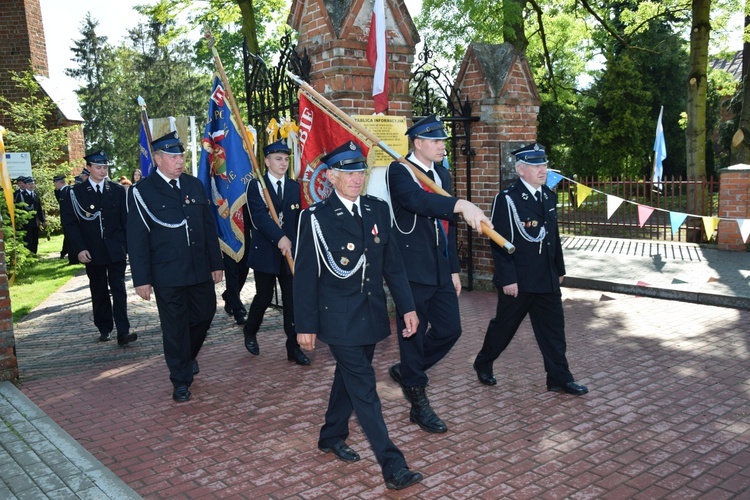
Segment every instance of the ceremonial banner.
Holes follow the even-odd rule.
[[[362,150],[363,154],[367,157],[370,147],[354,135],[337,121],[316,105],[302,92],[299,92],[299,114],[300,118],[299,129],[299,142],[301,165],[301,171],[298,179],[302,191],[301,202],[303,209],[325,199],[332,193],[333,189],[326,176],[327,166],[319,160],[329,152],[350,140],[356,142]]]
[[[5,127],[0,126],[0,162],[1,167],[0,178],[0,186],[2,186],[4,193],[6,204],[14,233],[16,232],[15,221],[15,208],[13,198],[13,190],[9,173],[4,144],[3,136],[5,132]]]
[[[375,113],[381,113],[387,110],[389,105],[388,100],[388,82],[387,59],[386,34],[386,26],[385,5],[384,0],[375,0],[374,2],[366,52],[366,57],[369,64],[374,70],[372,95],[373,97]]]
[[[140,169],[143,177],[147,177],[153,170],[153,161],[151,157],[150,150],[149,136],[142,121],[140,127],[139,152],[140,150]]]
[[[654,151],[654,160],[653,177],[652,182],[658,186],[661,190],[661,182],[663,174],[663,160],[667,158],[667,153],[662,122],[663,111],[663,107],[662,105],[657,123],[655,141],[653,149]]]
[[[205,186],[207,194],[212,201],[212,207],[219,236],[221,250],[238,262],[244,252],[245,243],[244,235],[244,222],[241,209],[246,202],[246,186],[251,177],[252,166],[239,131],[242,127],[241,118],[232,115],[229,104],[225,99],[225,91],[218,76],[215,76],[208,108],[208,121],[201,144],[201,154],[197,176]]]

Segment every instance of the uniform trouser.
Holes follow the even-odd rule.
[[[86,264],[86,272],[88,277],[93,309],[94,323],[98,330],[103,333],[110,333],[116,326],[118,338],[128,336],[130,325],[127,314],[127,295],[125,281],[126,260],[102,265]]]
[[[155,294],[163,336],[165,360],[170,372],[170,379],[175,387],[182,385],[189,385],[193,382],[192,362],[197,356],[204,342],[216,310],[216,295],[213,281],[208,281],[194,285],[175,287],[154,287]]]
[[[36,255],[38,250],[38,245],[40,230],[38,226],[29,226],[24,228],[23,228],[26,232],[24,239],[27,247],[32,254]]]
[[[386,480],[398,470],[407,466],[403,454],[390,439],[382,414],[381,403],[377,393],[375,373],[371,365],[376,345],[358,346],[347,346],[329,345],[329,349],[337,363],[324,425],[321,429],[318,443],[320,447],[329,447],[341,440],[345,441],[349,435],[349,419],[354,412],[371,446]]]
[[[242,289],[248,276],[249,270],[245,262],[244,256],[238,263],[230,256],[222,253],[224,265],[224,273],[226,289],[222,296],[225,302],[233,312],[244,308],[240,295]]]
[[[561,385],[574,381],[566,357],[565,323],[560,291],[553,293],[537,293],[519,292],[517,297],[506,295],[498,288],[498,300],[495,317],[489,323],[482,348],[476,358],[475,364],[478,371],[492,373],[492,364],[510,343],[525,316],[529,315],[535,337],[543,358],[548,385]]]
[[[450,350],[461,335],[461,327],[457,295],[451,280],[440,286],[425,285],[410,282],[411,289],[419,321],[419,326],[416,334],[408,338],[398,335],[400,351],[402,384],[407,387],[426,386],[428,382],[427,370],[443,358]],[[400,310],[397,322],[397,331],[402,331],[405,325],[402,319],[403,312]]]
[[[254,270],[256,294],[249,308],[246,324],[243,329],[245,337],[255,337],[262,323],[265,312],[272,302],[275,289],[275,285],[277,278],[281,289],[283,308],[283,316],[284,330],[287,336],[286,345],[288,355],[299,346],[296,339],[296,333],[294,321],[293,294],[293,278],[291,274],[283,274],[279,275],[266,273]]]

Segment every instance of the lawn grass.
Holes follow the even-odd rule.
[[[72,277],[82,271],[84,266],[80,264],[69,265],[67,258],[61,260],[59,256],[63,239],[62,235],[57,235],[48,240],[44,237],[40,238],[38,252],[39,260],[27,269],[21,275],[17,276],[9,291],[10,295],[13,323],[17,322],[31,311]]]

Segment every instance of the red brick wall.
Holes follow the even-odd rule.
[[[33,68],[35,73],[49,78],[49,72],[41,11],[39,0],[3,0],[0,12],[0,44],[3,48],[2,59],[0,65],[0,94],[13,101],[22,97],[20,92],[10,78],[10,71],[21,72]],[[6,113],[0,113],[0,125],[8,126],[7,119],[2,116]]]
[[[719,209],[718,214],[719,218],[743,219],[750,219],[750,165],[742,164],[719,170],[720,176]],[[738,224],[735,220],[722,220],[718,227],[718,248],[722,250],[739,251],[748,251],[750,245],[743,241]]]
[[[498,75],[486,75],[470,49],[462,65],[461,79],[454,84],[461,89],[462,96],[468,97],[473,107],[473,114],[481,117],[480,121],[472,124],[471,148],[476,152],[472,158],[471,181],[471,201],[490,214],[495,195],[516,177],[515,171],[508,159],[508,153],[518,146],[536,141],[539,109],[540,102],[525,59],[521,57],[515,59],[499,94],[494,96],[488,81]],[[491,279],[494,269],[488,237],[473,235],[474,275],[474,289],[492,289]],[[458,196],[465,198],[469,192],[464,157],[460,157],[454,173]],[[462,223],[458,238],[466,249],[468,237],[466,225]]]
[[[315,89],[348,114],[372,114],[374,110],[372,98],[372,85],[373,71],[366,59],[366,50],[369,31],[369,19],[364,27],[354,22],[362,9],[371,10],[371,3],[361,0],[352,2],[351,9],[342,22],[341,33],[337,34],[330,18],[324,7],[323,0],[294,0],[288,23],[299,32],[298,48],[300,52],[306,50],[311,60],[310,83]],[[409,92],[409,83],[417,38],[412,20],[403,13],[404,6],[402,0],[391,2],[386,1],[386,7],[395,26],[389,25],[387,30],[389,110],[386,114],[411,117],[412,111],[412,98]]]

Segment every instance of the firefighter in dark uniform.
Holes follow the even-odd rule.
[[[18,181],[18,185],[19,189],[14,193],[14,203],[25,203],[25,205],[21,205],[20,209],[34,212],[34,216],[25,223],[21,229],[25,231],[24,242],[32,254],[37,255],[40,230],[44,228],[46,223],[46,218],[42,207],[41,200],[35,189],[35,180],[30,175]]]
[[[175,131],[153,141],[154,160],[157,168],[147,177],[128,189],[128,219],[127,224],[128,250],[133,282],[137,294],[145,300],[150,300],[152,287],[155,294],[163,336],[164,352],[174,390],[172,396],[176,402],[188,401],[191,396],[189,388],[199,369],[196,358],[204,342],[216,310],[215,284],[222,280],[223,266],[218,237],[205,188],[198,179],[184,172],[184,149]]]
[[[125,188],[106,179],[110,163],[105,151],[98,151],[83,157],[91,174],[88,180],[71,188],[61,205],[61,216],[71,258],[85,265],[91,293],[94,322],[100,333],[99,341],[109,341],[112,330],[116,326],[118,345],[123,346],[138,339],[137,334],[131,333],[127,312],[127,297],[125,278],[127,251],[126,230],[127,220]]]
[[[407,166],[394,161],[388,168],[386,179],[395,218],[396,238],[402,255],[420,323],[418,332],[411,338],[399,338],[401,362],[388,369],[391,377],[400,384],[407,399],[411,404],[410,420],[427,432],[442,433],[447,431],[447,426],[432,409],[425,390],[428,383],[426,371],[446,355],[461,335],[461,327],[458,300],[461,288],[456,240],[456,214],[460,213],[470,226],[481,231],[481,222],[491,223],[478,207],[468,201],[451,196],[446,197],[433,192],[421,184]],[[445,154],[445,141],[448,137],[441,121],[433,115],[418,121],[406,132],[413,144],[413,152],[405,159],[420,169],[446,191],[451,194],[451,180],[449,172],[441,165]]]
[[[498,290],[498,300],[495,318],[489,322],[483,345],[473,364],[479,381],[487,386],[497,384],[492,367],[493,363],[510,343],[525,316],[529,315],[536,340],[543,356],[548,391],[582,395],[589,391],[586,387],[575,382],[567,363],[564,318],[560,287],[566,272],[557,224],[557,194],[546,186],[547,160],[544,147],[536,142],[512,152],[516,158],[516,168],[519,178],[513,185],[496,196],[493,204],[492,221],[498,232],[507,236],[517,249],[511,255],[492,241],[491,246],[495,269],[493,281]]]
[[[399,314],[403,314],[403,336],[412,336],[416,330],[418,322],[401,258],[393,237],[388,206],[382,200],[360,194],[364,186],[367,165],[360,149],[351,140],[324,157],[322,161],[329,166],[328,177],[336,190],[329,198],[312,206],[302,214],[295,258],[295,317],[299,341],[303,349],[312,350],[318,337],[328,345],[336,364],[325,422],[320,432],[318,446],[321,451],[332,452],[342,461],[355,462],[361,457],[345,443],[349,433],[349,419],[354,411],[373,450],[389,489],[401,489],[421,481],[422,475],[409,469],[402,453],[390,439],[383,418],[372,362],[376,343],[391,334],[383,282],[385,278]]]
[[[252,238],[248,249],[247,266],[254,270],[256,294],[250,306],[246,322],[243,329],[246,349],[252,354],[258,355],[260,351],[257,337],[266,309],[271,305],[277,280],[280,286],[283,305],[284,330],[287,338],[286,343],[287,359],[299,365],[310,365],[310,360],[302,351],[297,341],[294,320],[293,285],[293,276],[286,256],[292,256],[300,213],[300,187],[298,183],[285,177],[289,166],[289,156],[291,152],[285,142],[280,140],[264,147],[264,161],[267,171],[263,176],[277,215],[281,223],[281,227],[272,219],[260,183],[254,178],[248,185],[246,196],[248,209],[252,226]]]
[[[69,193],[68,193],[71,188],[66,182],[66,175],[57,175],[53,177],[54,189],[54,194],[62,211],[63,200],[67,200]],[[63,242],[60,254],[61,259],[69,255],[69,239],[65,233],[64,226],[63,227]]]

